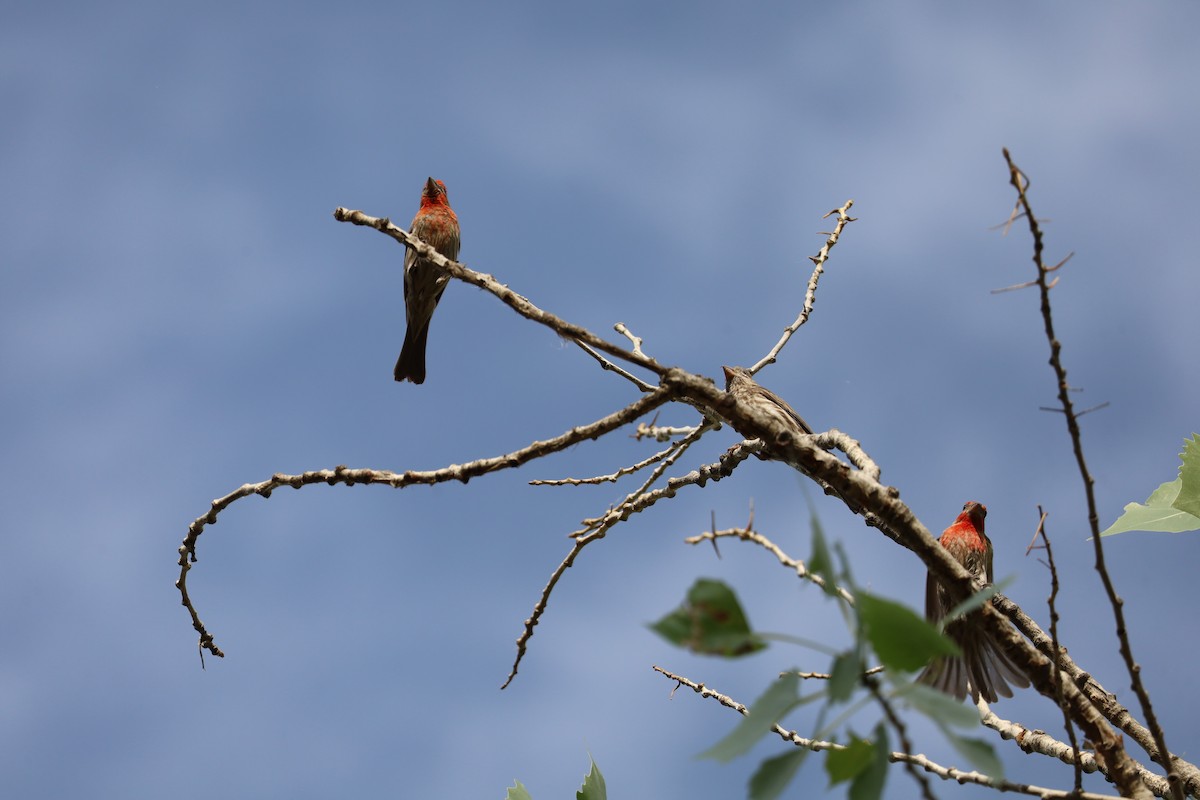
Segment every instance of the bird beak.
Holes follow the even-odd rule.
[[[723,366],[722,369],[727,383],[733,379],[734,373],[731,367],[727,366]]]
[[[425,191],[428,195],[434,195],[438,190],[438,188],[434,178],[428,176]]]

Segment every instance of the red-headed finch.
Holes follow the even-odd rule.
[[[976,622],[968,617],[949,621],[944,631],[962,650],[961,657],[937,657],[927,666],[917,680],[960,700],[969,693],[975,703],[981,696],[989,703],[997,702],[997,696],[1012,697],[1009,683],[1020,688],[1028,687],[1030,681]],[[993,582],[993,546],[983,530],[987,509],[980,503],[969,500],[953,523],[942,534],[938,542],[972,574],[988,585]],[[931,572],[927,577],[926,596],[926,618],[935,624],[943,619],[955,604]]]
[[[402,350],[394,369],[395,381],[408,380],[416,384],[424,383],[426,373],[425,355],[428,332],[432,316],[449,280],[449,275],[434,263],[418,256],[412,248],[406,251],[404,266],[404,292],[407,327]],[[457,216],[450,206],[445,185],[429,176],[423,189],[419,208],[409,231],[450,260],[457,260],[460,244],[460,231]]]

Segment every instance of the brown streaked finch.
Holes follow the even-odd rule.
[[[758,384],[748,369],[736,366],[722,366],[726,381],[726,390],[740,402],[746,403],[775,421],[780,422],[796,434],[810,434],[814,432],[805,421],[789,404],[774,393]],[[739,428],[737,424],[731,421],[731,425],[738,433],[749,438],[756,438],[757,434]]]

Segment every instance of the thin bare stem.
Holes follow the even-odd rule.
[[[697,426],[657,426],[652,423],[639,423],[634,434],[634,439],[651,438],[660,442],[665,442],[676,436],[689,435],[697,430]]]
[[[1036,546],[1034,542],[1040,537],[1043,543],[1040,547],[1046,551],[1048,567],[1051,579],[1051,592],[1047,600],[1050,617],[1050,633],[1053,650],[1052,662],[1054,671],[1054,681],[1058,686],[1057,701],[1063,715],[1064,727],[1072,748],[1076,791],[1082,791],[1082,770],[1079,758],[1079,747],[1074,726],[1070,718],[1069,711],[1063,701],[1061,688],[1062,674],[1060,662],[1061,648],[1059,642],[1057,629],[1059,618],[1056,603],[1059,590],[1059,580],[1051,546],[1045,526],[1047,513],[1038,505],[1039,519],[1034,540],[1027,551],[1026,556]]]
[[[471,478],[506,469],[518,467],[527,462],[568,448],[583,441],[595,439],[632,421],[669,401],[673,395],[671,390],[663,388],[644,396],[616,412],[587,425],[576,427],[552,439],[534,442],[512,453],[430,471],[408,471],[400,473],[386,470],[351,469],[344,466],[292,475],[277,473],[265,481],[244,485],[225,496],[212,501],[209,511],[192,522],[178,551],[180,574],[176,584],[199,637],[200,647],[218,657],[225,656],[202,622],[189,595],[187,584],[188,573],[198,558],[196,551],[197,542],[205,527],[215,524],[223,511],[238,500],[253,495],[269,498],[276,488],[287,486],[298,489],[304,486],[322,483],[331,485],[384,484],[396,488],[421,484],[429,485],[452,481],[466,482]]]
[[[913,755],[913,748],[904,723],[880,688],[878,679],[864,674],[862,681],[872,696],[882,708],[886,718],[896,732],[901,744],[901,751],[907,756]],[[921,789],[923,799],[928,800],[934,800],[934,795],[928,779],[918,771],[917,765],[907,758],[901,761],[910,775]]]
[[[580,341],[574,340],[577,345],[596,360],[607,371],[612,371],[620,375],[636,385],[643,391],[652,391],[654,387],[603,356],[590,346]]]
[[[817,255],[809,258],[814,264],[814,269],[809,278],[802,310],[795,321],[786,327],[781,337],[766,355],[748,370],[754,375],[767,365],[775,362],[779,354],[795,332],[807,321],[813,310],[818,283],[831,250],[836,245],[845,226],[856,219],[848,215],[848,211],[853,205],[854,201],[850,199],[843,206],[826,213],[823,218],[837,214],[838,218],[834,230],[828,234],[827,240]]]
[[[826,588],[826,581],[821,575],[811,572],[802,560],[791,557],[770,539],[753,529],[751,524],[746,527],[707,531],[701,534],[684,538],[685,543],[695,545],[707,541],[715,542],[718,538],[731,537],[756,544],[774,555],[781,564],[795,573],[798,578],[809,581],[822,588]],[[834,587],[834,591],[850,605],[855,605],[855,599],[852,593],[841,587]]]
[[[827,680],[832,679],[832,674],[828,673],[809,672],[799,671],[790,671],[782,674],[792,674],[802,679]],[[865,676],[878,674],[885,671],[885,666],[874,666],[861,673]]]
[[[550,596],[555,586],[566,570],[572,566],[577,556],[587,545],[604,537],[609,530],[605,528],[575,539],[569,552],[555,569],[543,588],[531,614],[524,622],[523,630],[516,640],[517,652],[509,674],[500,688],[505,690],[516,677],[521,662],[526,654],[529,641],[532,637],[536,626],[547,608]]]
[[[614,325],[614,331],[623,335],[630,340],[633,347],[633,353],[636,355],[644,355],[641,347],[643,339],[633,334],[623,322],[619,322]]]
[[[739,455],[731,455],[732,451],[723,455],[719,463],[706,465],[683,476],[670,479],[665,487],[652,492],[632,493],[624,502],[601,517],[585,521],[586,528],[571,534],[574,543],[567,555],[551,575],[516,641],[517,653],[509,675],[501,688],[506,688],[515,677],[535,628],[544,614],[552,591],[566,569],[570,568],[583,547],[606,536],[611,529],[631,516],[648,508],[660,500],[674,497],[680,488],[690,485],[704,486],[709,480],[718,481],[731,474],[735,467],[750,456],[750,452]]]
[[[668,458],[673,462],[707,430],[711,430],[713,425],[705,425],[691,430],[687,438],[675,443],[645,459],[632,465],[621,468],[612,473],[587,478],[537,479],[529,481],[530,485],[546,486],[581,485],[597,485],[603,483],[615,482],[626,475],[633,474],[649,466]]]
[[[473,271],[462,264],[448,259],[414,235],[393,224],[388,218],[374,218],[359,211],[338,207],[333,214],[336,220],[373,228],[414,249],[423,259],[433,262],[446,271],[450,276],[488,291],[522,316],[552,329],[558,334],[572,340],[590,345],[594,349],[637,365],[660,375],[667,369],[651,358],[625,350],[597,336],[585,328],[562,319],[538,307],[526,298],[495,280],[493,276]]]
[[[945,767],[921,755],[893,751],[889,756],[890,762],[912,764],[946,781],[954,781],[960,784],[970,783],[992,788],[1002,792],[1012,792],[1029,795],[1047,800],[1121,800],[1117,797],[1087,792],[1081,794],[997,779],[974,771],[968,772],[949,767]],[[715,691],[705,685],[668,671],[658,666],[652,666],[654,670],[677,684],[676,688],[685,686],[705,698],[711,699],[743,715],[749,714],[747,707],[733,698]],[[844,745],[831,742],[806,738],[777,724],[771,730],[784,740],[797,746],[815,751],[844,749]]]
[[[1050,273],[1064,262],[1049,268],[1043,259],[1044,243],[1042,230],[1028,198],[1029,181],[1015,163],[1006,147],[1003,154],[1009,169],[1010,181],[1017,193],[1016,206],[1027,221],[1033,242],[1033,257],[1041,299],[1041,309],[1046,337],[1050,348],[1050,363],[1057,382],[1059,401],[1065,417],[1077,465],[1084,484],[1089,521],[1094,547],[1095,567],[1100,576],[1114,616],[1119,648],[1131,681],[1131,687],[1136,695],[1158,751],[1156,761],[1166,769],[1172,796],[1177,800],[1184,800],[1184,788],[1165,742],[1165,734],[1157,719],[1150,697],[1141,679],[1141,669],[1133,655],[1123,611],[1123,601],[1118,595],[1106,566],[1094,493],[1094,480],[1087,466],[1083,452],[1081,434],[1071,395],[1066,369],[1061,358],[1062,346],[1055,333],[1050,302]],[[1107,746],[1108,742],[1098,743],[1098,747]]]

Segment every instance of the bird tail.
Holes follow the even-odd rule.
[[[965,626],[958,631],[959,636],[954,636],[964,654],[959,657],[940,657],[933,660],[917,678],[917,682],[927,685],[959,700],[969,694],[976,703],[981,696],[989,703],[995,703],[999,696],[1012,697],[1010,684],[1021,689],[1029,686],[1029,680],[989,636],[973,626]]]
[[[394,379],[398,382],[408,380],[416,384],[421,384],[425,381],[426,371],[425,355],[429,326],[427,321],[419,330],[415,331],[410,323],[408,327],[402,349],[394,369]]]

